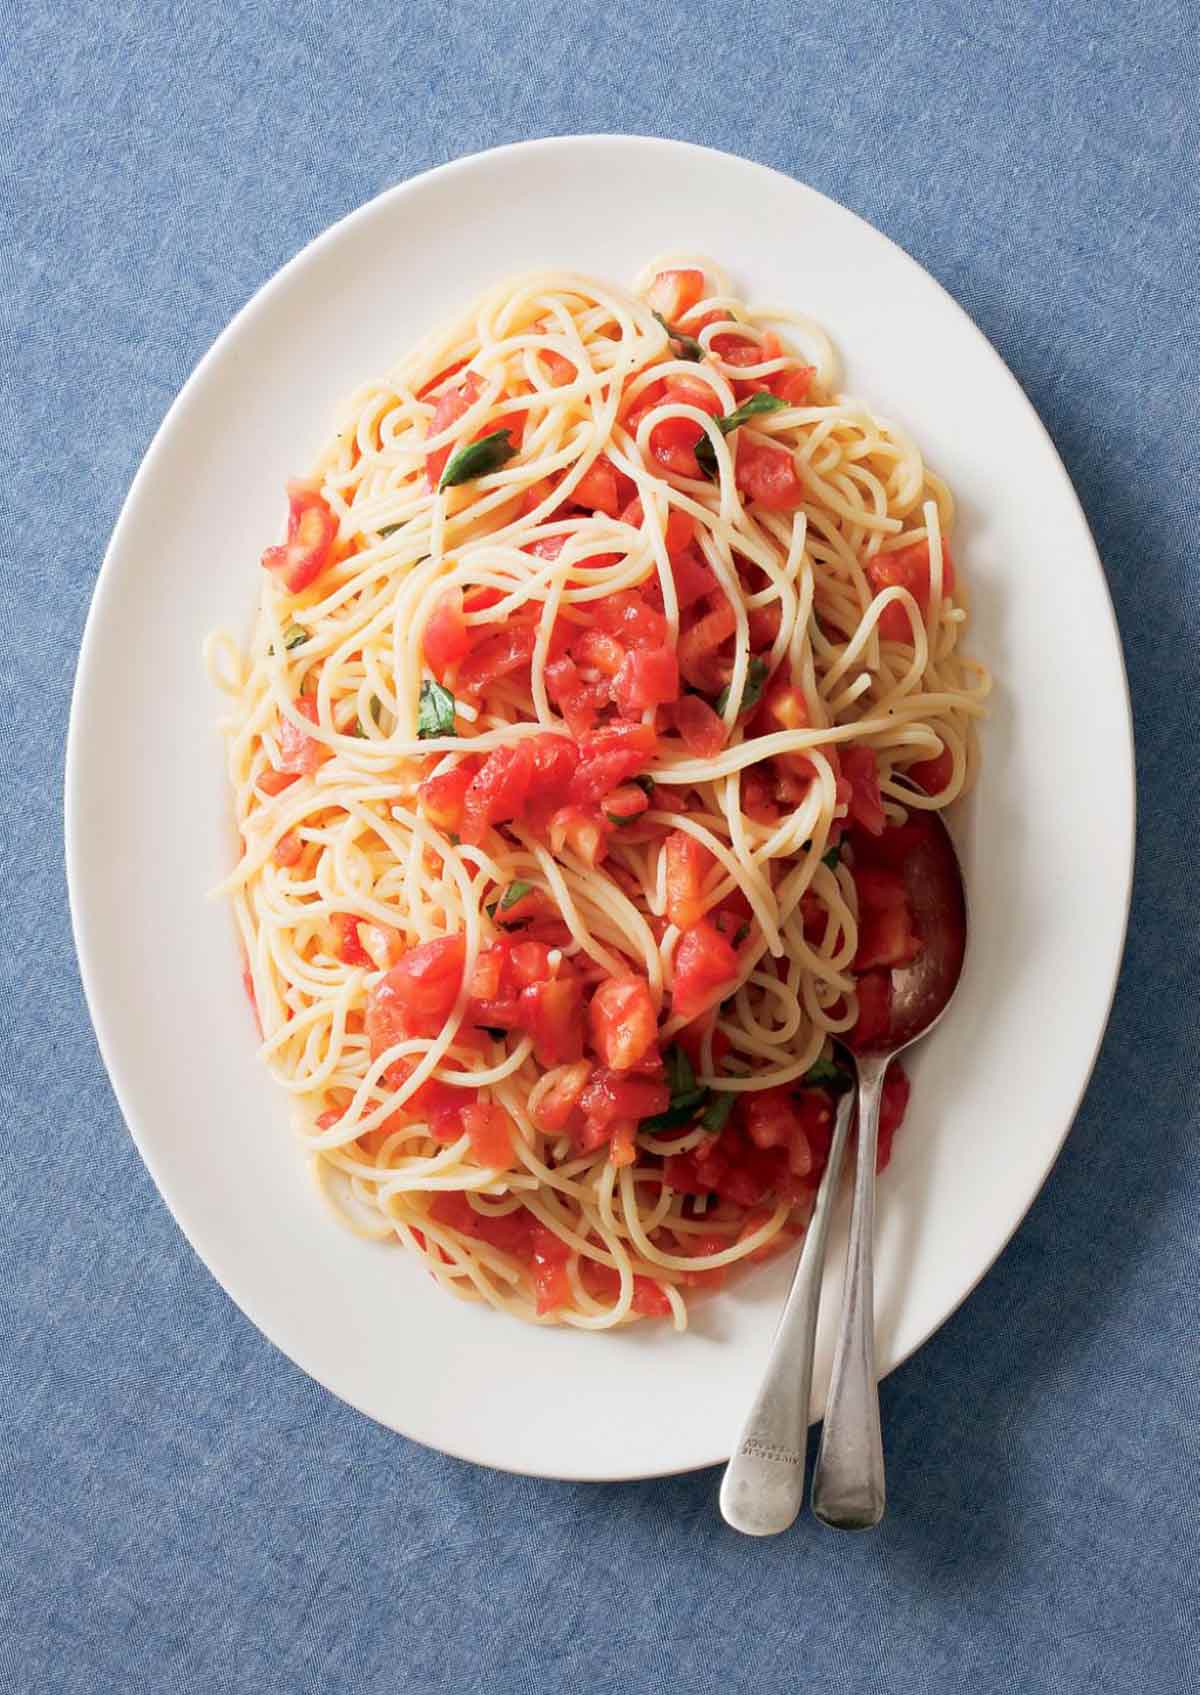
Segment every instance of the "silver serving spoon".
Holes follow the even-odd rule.
[[[933,1027],[946,1010],[960,978],[965,950],[966,912],[961,870],[941,816],[923,811],[910,816],[903,872],[922,949],[911,966],[893,971],[891,1008],[887,1035],[854,1050],[859,1076],[857,1158],[844,1296],[828,1404],[813,1484],[813,1508],[824,1523],[841,1528],[867,1528],[879,1522],[885,1505],[884,1473],[874,1353],[873,1255],[875,1170],[881,1089],[890,1059]],[[831,1150],[797,1270],[770,1353],[764,1378],[725,1474],[719,1497],[725,1521],[746,1534],[765,1535],[785,1530],[799,1513],[803,1500],[810,1389],[825,1240],[837,1190],[850,1116],[851,1096],[840,1103]]]

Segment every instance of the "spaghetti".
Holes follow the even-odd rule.
[[[310,481],[291,485],[287,540],[265,552],[261,603],[248,653],[223,633],[209,639],[207,663],[232,704],[225,730],[242,852],[228,883],[268,1066],[287,1093],[326,1192],[352,1228],[407,1245],[445,1288],[534,1320],[600,1329],[659,1314],[685,1327],[687,1293],[792,1243],[803,1231],[827,1153],[841,1071],[832,1039],[886,1019],[891,972],[920,949],[896,866],[923,810],[947,806],[972,782],[987,673],[958,650],[967,610],[947,545],[953,499],[904,432],[838,393],[832,347],[811,321],[742,304],[710,263],[650,267],[636,296],[571,273],[511,279],[352,398]],[[908,1085],[895,1069],[885,1110],[884,1142],[902,1113]]]

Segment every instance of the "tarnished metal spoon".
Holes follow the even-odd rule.
[[[890,1059],[934,1026],[946,1009],[960,978],[965,948],[966,910],[961,874],[950,838],[938,815],[926,812],[910,815],[901,867],[923,949],[910,966],[892,973],[891,1013],[886,1037],[854,1051],[859,1077],[858,1149],[845,1289],[829,1399],[813,1488],[813,1509],[825,1523],[842,1528],[868,1528],[883,1516],[885,1491],[874,1355],[873,1260],[875,1165],[882,1084]],[[719,1504],[727,1523],[748,1535],[770,1535],[788,1528],[802,1508],[811,1376],[826,1235],[838,1185],[853,1099],[847,1094],[840,1103],[831,1150],[796,1273],[772,1347],[764,1377],[723,1478]]]

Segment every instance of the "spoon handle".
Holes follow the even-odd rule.
[[[771,1349],[762,1383],[725,1472],[719,1496],[722,1516],[732,1527],[748,1535],[771,1535],[787,1529],[798,1515],[803,1502],[813,1354],[827,1232],[843,1160],[853,1099],[849,1092],[841,1098],[828,1159],[796,1272]]]
[[[882,1088],[889,1057],[858,1059],[859,1101],[856,1168],[844,1293],[829,1396],[813,1479],[812,1502],[815,1515],[828,1526],[843,1529],[868,1529],[879,1523],[885,1510],[885,1481],[875,1359],[873,1266],[876,1150]]]

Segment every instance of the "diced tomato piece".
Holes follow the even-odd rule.
[[[569,537],[565,533],[538,539],[528,544],[524,550],[535,556],[548,561],[556,561]]]
[[[551,847],[557,855],[569,850],[591,867],[598,865],[606,855],[611,829],[609,821],[594,807],[585,808],[569,805],[556,811],[550,819],[548,833]]]
[[[547,1091],[540,1098],[534,1117],[536,1125],[547,1134],[560,1134],[568,1125],[591,1075],[592,1067],[588,1061],[580,1060],[564,1069]]]
[[[279,735],[280,757],[280,770],[299,775],[311,775],[329,755],[329,750],[318,740],[308,735],[287,717],[281,717]],[[294,703],[297,714],[315,724],[319,721],[316,701],[308,697],[300,697]]]
[[[626,784],[618,787],[603,797],[600,810],[608,821],[626,824],[650,808],[650,798],[642,786],[635,784]]]
[[[411,951],[367,992],[366,1029],[373,1058],[410,1036],[436,1032],[452,1010],[461,988],[465,941],[461,933],[426,942]]]
[[[601,455],[588,469],[568,497],[572,503],[593,511],[599,511],[610,517],[617,517],[620,509],[616,469]]]
[[[805,405],[809,398],[816,373],[813,367],[802,366],[777,373],[769,380],[770,391],[791,406],[797,407]]]
[[[804,486],[797,475],[792,453],[785,448],[741,438],[738,445],[734,479],[738,489],[751,500],[771,510],[793,510],[805,500]]]
[[[675,584],[677,601],[681,612],[707,596],[717,593],[719,586],[715,575],[708,563],[693,549],[689,547],[671,558],[672,572]]]
[[[878,767],[874,751],[868,747],[852,747],[841,749],[840,761],[843,776],[850,786],[848,815],[851,820],[873,835],[881,835],[887,822],[880,794]]]
[[[807,702],[802,690],[798,686],[780,680],[772,683],[763,700],[762,715],[765,721],[763,727],[766,732],[803,729],[810,726],[811,720]]]
[[[451,1144],[462,1134],[462,1112],[476,1097],[476,1091],[446,1083],[439,1079],[429,1079],[406,1099],[399,1111],[409,1119],[426,1123],[434,1139]],[[417,1067],[418,1058],[410,1056],[399,1059],[388,1068],[384,1080],[389,1088],[397,1091]],[[383,1043],[381,1049],[391,1045],[391,1041]],[[404,1039],[402,1034],[392,1039]]]
[[[571,1301],[571,1288],[566,1266],[570,1252],[567,1244],[552,1230],[535,1219],[531,1234],[531,1265],[538,1313],[543,1314],[556,1310]]]
[[[886,1037],[890,1026],[891,1010],[891,984],[890,971],[869,971],[858,977],[856,986],[858,1002],[858,1018],[847,1039],[852,1047],[866,1046]]]
[[[714,1016],[710,1015],[696,1020],[680,1029],[675,1038],[676,1043],[684,1050],[695,1072],[699,1073],[702,1068],[702,1046],[704,1038],[714,1021]],[[719,1071],[723,1059],[730,1049],[729,1039],[722,1030],[715,1030],[713,1034],[712,1053],[714,1068]]]
[[[714,1001],[724,997],[737,976],[738,960],[734,949],[709,919],[703,918],[683,932],[675,951],[672,1008],[674,1014],[690,1020],[708,1009]]]
[[[696,269],[668,269],[656,274],[646,294],[647,304],[671,325],[704,297],[705,277],[703,271]]]
[[[658,649],[667,641],[668,627],[664,616],[652,608],[636,590],[627,590],[606,597],[595,604],[593,609],[598,626],[627,647],[644,650]]]
[[[596,989],[589,1008],[589,1027],[593,1049],[604,1065],[615,1071],[628,1070],[643,1058],[656,1041],[658,1021],[647,981],[634,973],[609,978]]]
[[[469,993],[472,999],[486,1001],[500,998],[508,975],[510,952],[509,944],[502,941],[481,950],[477,957],[469,986]]]
[[[663,849],[666,859],[666,914],[669,922],[684,930],[699,922],[705,910],[702,895],[702,885],[714,863],[712,853],[690,834],[682,831],[672,831],[666,836]]]
[[[773,602],[768,605],[750,608],[747,612],[750,644],[752,651],[756,653],[764,653],[772,647],[779,633],[782,620],[781,608],[778,602]]]
[[[448,833],[459,833],[463,821],[465,796],[477,770],[476,762],[472,759],[460,761],[451,768],[422,782],[418,788],[418,798],[426,818],[438,828]]]
[[[632,1309],[641,1316],[656,1317],[670,1316],[672,1310],[671,1302],[660,1284],[644,1276],[635,1276]]]
[[[261,793],[273,797],[282,792],[298,780],[299,772],[286,772],[267,766],[258,778],[256,785]]]
[[[377,969],[385,971],[398,962],[404,951],[400,933],[392,927],[360,920],[356,926],[358,939],[369,960]]]
[[[657,737],[653,726],[642,724],[613,724],[587,733],[580,738],[580,762],[571,781],[569,797],[573,803],[584,806],[593,805],[629,778],[642,772],[657,752]]]
[[[652,456],[668,471],[681,478],[699,480],[702,474],[694,451],[705,433],[702,427],[689,419],[681,417],[669,417],[659,422],[650,430],[649,443]]]
[[[508,944],[508,962],[512,979],[519,989],[550,979],[549,948],[544,942],[522,941]]]
[[[573,974],[531,984],[522,989],[518,998],[521,1024],[533,1037],[535,1058],[545,1069],[580,1060],[583,1043],[583,991],[579,979]]]
[[[669,506],[665,531],[665,542],[668,556],[674,561],[676,555],[684,552],[693,541],[695,530],[694,519],[674,505]],[[644,522],[643,504],[640,497],[635,497],[620,513],[620,521],[640,529]]]
[[[294,830],[289,830],[280,836],[274,847],[272,855],[275,864],[283,868],[289,868],[298,863],[303,853],[303,843],[298,833]]]
[[[423,652],[431,669],[440,679],[449,667],[465,657],[471,648],[471,638],[463,614],[463,590],[456,586],[439,598],[426,624],[423,637]]]
[[[575,381],[578,374],[575,364],[568,358],[551,349],[539,349],[537,357],[547,369],[551,383],[555,386],[564,386]]]
[[[502,1170],[510,1169],[514,1162],[512,1126],[507,1114],[498,1105],[477,1101],[463,1108],[462,1119],[475,1161],[481,1165]]]
[[[727,680],[730,664],[717,661],[718,649],[733,635],[736,623],[734,609],[723,595],[716,606],[702,613],[697,620],[681,633],[678,650],[680,672],[689,684],[705,693],[717,693]]]
[[[660,647],[626,653],[612,684],[613,697],[622,715],[628,718],[638,718],[645,710],[674,701],[679,694],[679,668],[674,648],[665,644]]]
[[[481,641],[461,663],[457,675],[457,689],[469,695],[479,693],[490,683],[505,675],[527,669],[531,661],[536,641],[536,630],[532,624],[512,622],[502,627],[496,634]]]
[[[916,762],[907,768],[904,775],[930,796],[941,795],[948,787],[954,775],[954,757],[948,745],[943,744],[939,753],[932,758]]]
[[[337,939],[337,948],[338,956],[343,963],[353,966],[371,967],[373,961],[361,944],[358,931],[358,921],[351,913],[333,913],[332,923]]]
[[[701,758],[709,758],[721,750],[726,738],[726,728],[723,721],[708,703],[698,695],[685,693],[676,701],[673,713],[675,726],[688,749]]]
[[[665,1111],[670,1104],[670,1092],[664,1076],[650,1077],[631,1072],[600,1067],[593,1072],[577,1104],[592,1125],[607,1128],[619,1120],[637,1121]]]
[[[564,800],[570,787],[570,781],[579,762],[579,751],[573,740],[546,732],[530,738],[533,756],[532,787],[540,803],[548,806]]]
[[[904,878],[900,872],[867,864],[856,864],[854,874],[859,903],[858,946],[853,966],[856,971],[865,971],[880,967],[893,968],[909,964],[921,950],[922,942],[914,927],[912,910]]]
[[[877,1147],[877,1171],[882,1171],[890,1161],[894,1137],[905,1116],[910,1096],[910,1082],[899,1061],[893,1061],[885,1076],[882,1092]]]
[[[598,711],[609,700],[609,684],[603,680],[597,683],[585,683],[573,661],[568,657],[562,657],[548,664],[545,671],[547,690],[552,702],[558,706],[572,735],[582,739],[594,725]]]
[[[338,521],[313,482],[293,481],[287,484],[289,508],[286,542],[264,550],[261,562],[264,568],[275,573],[290,593],[300,594],[331,564]]]
[[[443,393],[437,400],[427,433],[429,437],[440,435],[466,413],[484,391],[484,384],[477,373],[469,372],[457,387]],[[428,489],[435,491],[455,447],[451,442],[426,455],[426,478]]]
[[[625,657],[625,649],[615,637],[597,628],[588,627],[580,631],[571,642],[572,655],[579,665],[606,678],[615,678],[620,670]]]
[[[482,766],[472,779],[465,793],[460,834],[464,841],[476,845],[481,844],[489,827],[498,823],[508,822],[520,816],[527,801],[535,769],[535,754],[528,738],[509,746],[498,748],[486,757]]]
[[[893,586],[903,587],[912,594],[923,614],[928,614],[931,585],[931,565],[928,539],[902,549],[874,555],[866,564],[866,574],[876,595]],[[912,645],[912,628],[908,614],[900,604],[894,603],[885,608],[879,619],[879,630],[882,638]],[[947,545],[942,542],[943,572],[942,593],[945,598],[953,595],[955,584],[954,566]]]

